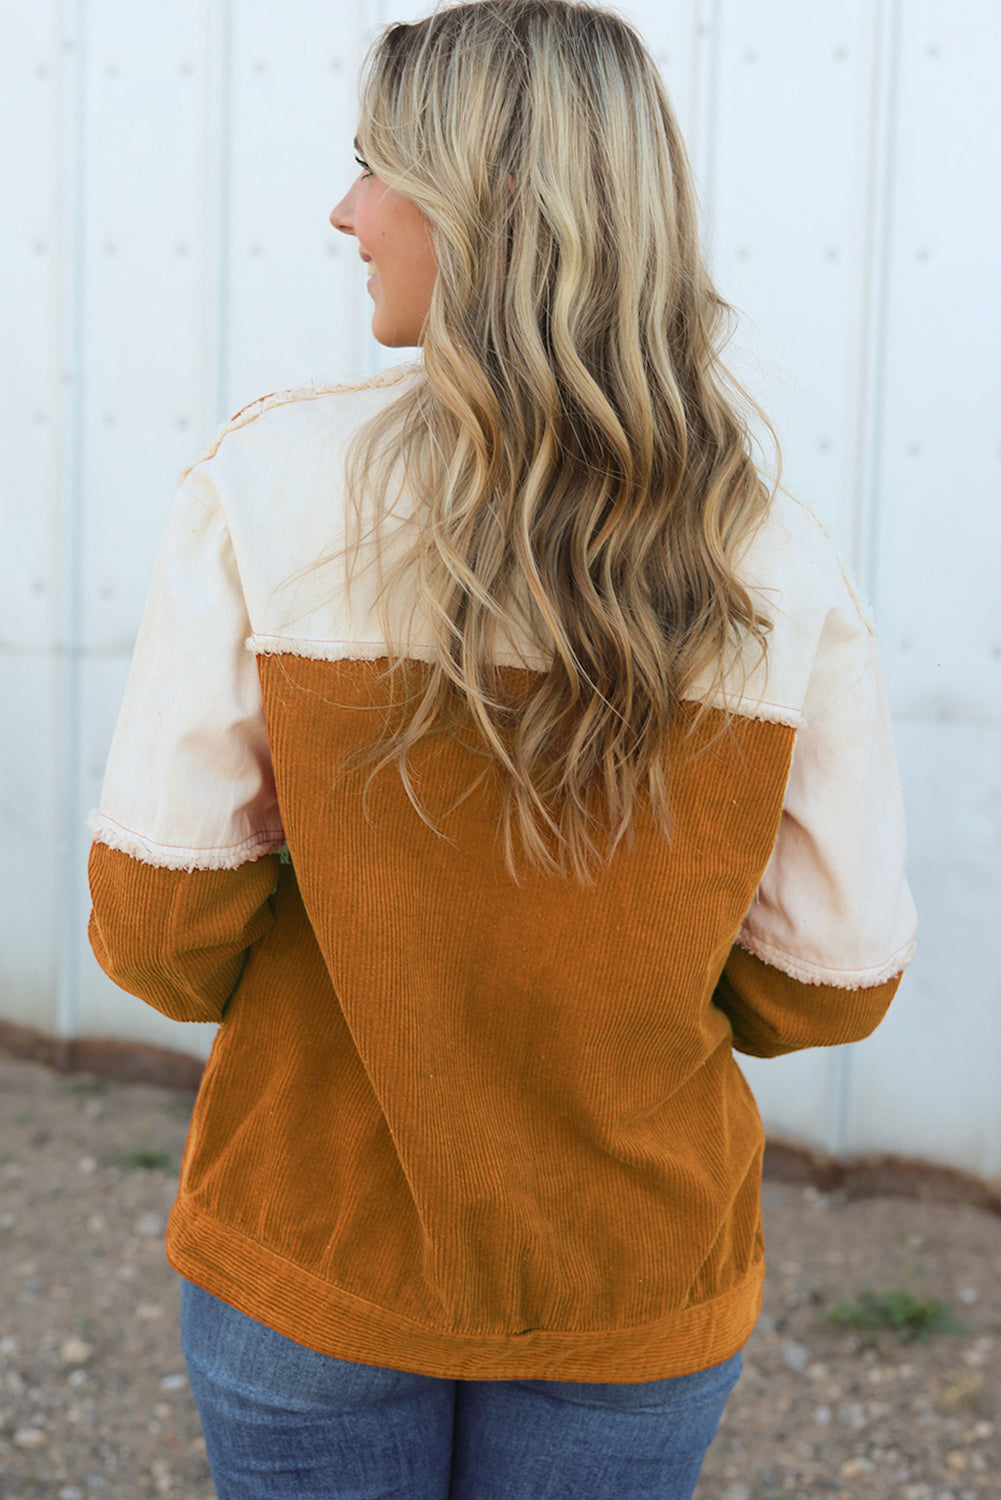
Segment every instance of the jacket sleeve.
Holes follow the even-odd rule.
[[[879,984],[851,989],[802,983],[735,944],[716,989],[715,1002],[731,1022],[734,1049],[751,1056],[772,1057],[810,1047],[837,1045],[859,1040],[870,1034],[881,1021],[903,977],[899,973]]]
[[[284,843],[256,662],[244,645],[251,631],[229,528],[206,464],[190,474],[174,505],[157,564],[108,761],[99,809],[91,817],[91,940],[97,960],[114,981],[177,1020],[217,1020],[239,979],[248,949],[271,925],[270,895],[277,883],[277,861],[268,857]]]
[[[277,885],[277,860],[267,856],[237,869],[181,871],[154,866],[95,841],[90,853],[89,874],[93,905],[89,926],[90,942],[99,964],[114,982],[175,1021],[220,1022],[226,1004],[239,985],[250,947],[269,932],[274,918],[270,899]]]
[[[813,666],[793,755],[776,842],[769,862],[717,986],[715,1001],[731,1020],[735,1048],[753,1055],[770,1056],[802,1048],[853,1042],[869,1034],[882,1019],[914,950],[915,912],[905,877],[905,837],[902,796],[892,743],[883,678],[875,642],[853,599],[846,598],[827,620]]]

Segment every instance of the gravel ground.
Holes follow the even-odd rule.
[[[0,1320],[0,1495],[5,1500],[213,1499],[214,1494],[176,1332],[180,1284],[164,1258],[163,1235],[193,1097],[190,1093],[53,1072],[37,1064],[0,1057],[0,1262],[5,1292]],[[764,1192],[769,1271],[763,1316],[745,1352],[745,1374],[728,1407],[697,1491],[697,1500],[976,1500],[1001,1496],[1001,1218],[972,1207],[883,1198],[849,1201],[840,1194],[769,1182]],[[833,1326],[823,1315],[839,1301],[853,1303],[865,1287],[944,1303],[965,1330],[902,1343],[892,1331]]]

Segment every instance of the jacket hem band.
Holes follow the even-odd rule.
[[[516,1333],[460,1333],[427,1327],[337,1287],[210,1216],[182,1197],[177,1200],[168,1225],[166,1250],[169,1262],[181,1275],[259,1322],[305,1346],[334,1357],[448,1379],[534,1379],[634,1383],[692,1373],[727,1360],[744,1346],[759,1315],[764,1271],[763,1259],[753,1263],[739,1284],[710,1302],[680,1310],[651,1324],[586,1332],[534,1329]]]

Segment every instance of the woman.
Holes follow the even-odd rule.
[[[732,1048],[761,1056],[862,1038],[880,1021],[913,947],[899,796],[875,645],[825,536],[810,514],[760,481],[718,361],[721,304],[700,260],[693,193],[679,133],[652,60],[621,19],[561,0],[480,0],[383,33],[362,89],[358,179],[330,217],[370,266],[374,334],[386,345],[422,344],[423,360],[356,386],[272,396],[240,413],[186,477],[168,530],[111,755],[91,860],[94,952],[115,981],[176,1019],[221,1022],[196,1105],[167,1245],[183,1286],[182,1338],[219,1497],[690,1497],[759,1308],[761,1124]]]

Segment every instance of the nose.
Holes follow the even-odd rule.
[[[333,227],[343,233],[350,235],[354,235],[354,212],[357,184],[356,182],[348,192],[332,210],[329,216],[329,221]]]

